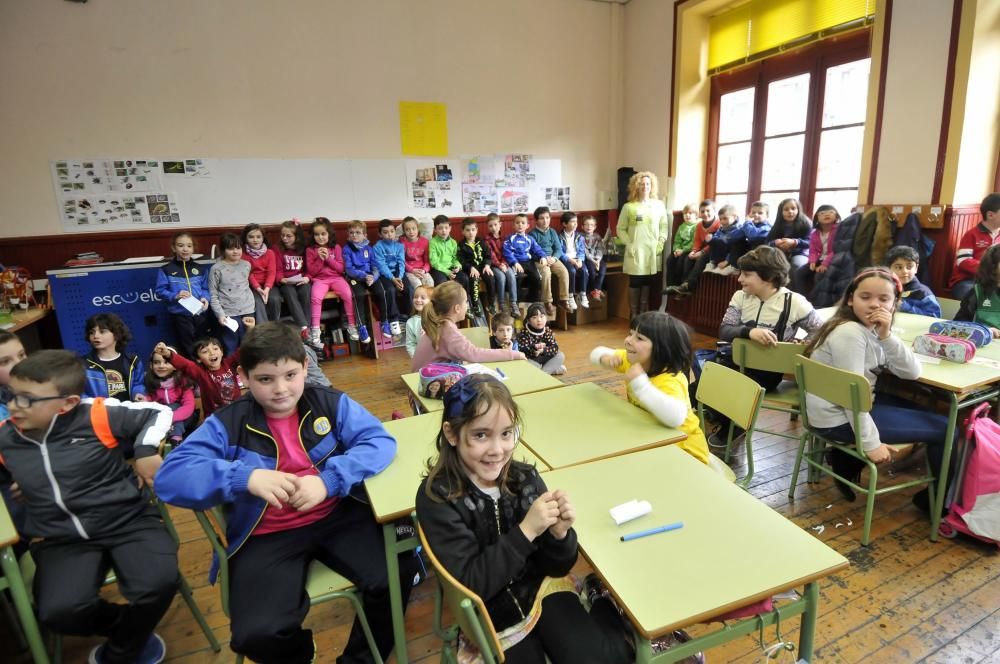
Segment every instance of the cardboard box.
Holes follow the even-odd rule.
[[[575,325],[583,325],[591,323],[604,321],[608,319],[607,294],[605,294],[600,301],[589,299],[589,308],[586,309],[578,306],[575,312],[568,314],[569,323]]]

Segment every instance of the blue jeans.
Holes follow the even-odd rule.
[[[250,312],[238,315],[229,315],[229,317],[237,322],[237,329],[235,332],[220,323],[218,326],[221,337],[220,341],[225,345],[223,350],[225,355],[233,353],[240,345],[247,331],[247,327],[243,322],[243,317],[255,317],[255,312]]]
[[[494,288],[494,292],[498,306],[502,306],[506,303],[505,296],[509,294],[512,304],[517,304],[517,285],[516,272],[510,265],[506,271],[497,266],[492,266],[491,270]]]
[[[584,264],[587,274],[587,283],[589,286],[589,290],[603,290],[603,286],[607,267],[607,257],[602,257],[599,268],[595,268],[592,261],[585,259]]]
[[[975,280],[963,280],[958,282],[952,287],[951,292],[952,297],[960,301],[972,290],[975,284]]]
[[[560,260],[566,268],[569,276],[569,282],[570,286],[569,291],[571,294],[576,293],[578,294],[587,292],[587,279],[588,273],[585,267],[585,259],[584,265],[578,268],[569,261],[569,259],[562,257]]]

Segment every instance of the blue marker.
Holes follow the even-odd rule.
[[[669,524],[621,536],[620,541],[625,542],[655,534],[676,530],[683,527],[683,522],[677,522],[675,523]]]
[[[501,377],[506,378],[506,376],[504,372],[501,369],[497,368],[495,370]]]

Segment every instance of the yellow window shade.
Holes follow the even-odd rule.
[[[746,4],[711,18],[709,22],[710,37],[709,46],[709,70],[739,60],[773,49],[786,43],[873,15],[875,8],[875,0],[752,0]]]

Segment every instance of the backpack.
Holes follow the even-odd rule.
[[[960,532],[1000,546],[1000,463],[1000,425],[988,417],[990,404],[984,403],[975,408],[966,421],[966,439],[972,448],[965,468],[957,468],[956,498],[939,527],[939,533],[949,538]]]

